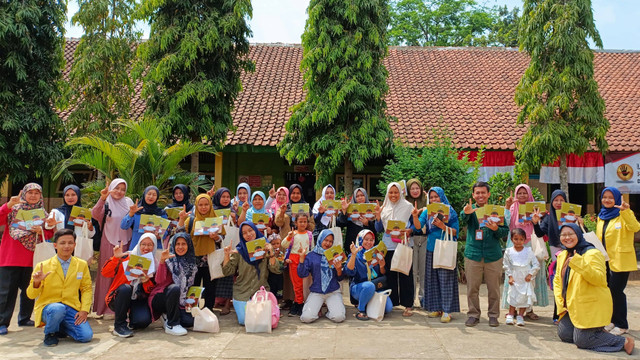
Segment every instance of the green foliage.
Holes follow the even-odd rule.
[[[451,136],[446,127],[441,130],[432,129],[431,141],[426,143],[422,148],[409,148],[400,143],[395,144],[393,158],[389,160],[382,172],[383,181],[378,186],[382,194],[386,193],[386,185],[391,182],[401,180],[407,180],[411,178],[418,178],[427,190],[431,187],[436,186],[442,187],[452,207],[458,211],[463,207],[465,202],[469,200],[472,185],[477,181],[482,158],[481,152],[475,161],[469,161],[467,153],[462,159],[458,159],[458,152],[451,142]]]
[[[81,26],[84,32],[74,53],[74,61],[69,74],[69,88],[59,106],[66,110],[70,109],[67,126],[79,136],[89,134],[115,139],[114,123],[118,120],[125,120],[129,118],[131,99],[135,85],[128,74],[135,56],[135,47],[141,36],[135,29],[133,18],[135,0],[78,0],[79,9],[72,19],[72,24]]]
[[[146,186],[153,185],[157,186],[163,194],[168,194],[174,183],[196,184],[197,174],[191,174],[181,168],[180,162],[192,154],[198,152],[216,153],[213,148],[199,142],[181,141],[174,145],[167,145],[168,139],[166,126],[151,117],[139,122],[129,121],[117,124],[124,129],[118,136],[117,140],[112,142],[93,135],[73,138],[65,145],[74,150],[72,156],[59,163],[56,178],[62,175],[72,166],[83,166],[96,170],[109,179],[119,177],[127,180],[129,193],[140,196]]]
[[[537,171],[541,165],[551,163],[571,153],[582,155],[585,151],[592,150],[591,142],[595,143],[597,149],[603,153],[607,150],[608,144],[605,138],[610,125],[608,120],[604,117],[605,104],[599,93],[597,84],[593,77],[593,53],[586,38],[591,38],[598,47],[602,47],[602,42],[594,23],[590,0],[561,1],[557,0],[525,0],[523,16],[519,33],[520,49],[525,51],[531,58],[531,62],[516,89],[515,97],[516,105],[523,107],[516,121],[520,124],[528,124],[528,130],[517,144],[516,159],[526,171]],[[561,188],[566,189],[566,184]]]
[[[508,10],[506,6],[490,8],[479,4],[474,0],[393,0],[390,5],[391,21],[391,27],[389,31],[391,45],[427,46],[517,46],[518,9]]]
[[[9,181],[21,181],[48,174],[55,165],[62,157],[62,143],[67,135],[61,121],[50,105],[59,96],[58,83],[61,78],[64,61],[63,53],[66,16],[66,1],[44,1],[25,0],[21,1],[5,1],[0,4],[0,184],[9,176]]]
[[[302,162],[315,156],[315,169],[321,179],[315,183],[317,187],[330,183],[334,172],[344,162],[350,161],[356,170],[361,170],[369,159],[380,157],[389,151],[393,134],[390,128],[384,98],[388,91],[387,79],[388,73],[382,62],[387,53],[386,32],[388,21],[388,8],[385,0],[356,0],[347,2],[339,0],[311,0],[308,9],[309,16],[302,39],[304,52],[301,68],[304,73],[306,99],[292,108],[292,115],[286,125],[286,133],[282,142],[278,146],[281,155],[291,162]]]
[[[591,231],[595,231],[597,226],[597,215],[595,214],[587,214],[583,217],[584,225],[584,226],[588,232]]]
[[[489,179],[488,183],[491,189],[490,191],[491,195],[488,201],[489,204],[504,205],[507,199],[515,190],[516,186],[522,183],[522,174],[517,167],[514,173],[498,173],[494,175]],[[540,191],[536,188],[531,188],[534,200],[539,201],[545,200]]]
[[[200,141],[204,138],[218,150],[224,145],[228,132],[233,126],[231,114],[236,97],[242,89],[240,76],[243,71],[254,71],[254,63],[248,59],[249,45],[247,38],[251,33],[246,21],[252,14],[251,0],[142,0],[138,17],[150,21],[151,27],[149,40],[140,44],[138,54],[141,60],[135,72],[140,76],[145,70],[143,96],[147,99],[148,111],[168,126],[173,139]]]

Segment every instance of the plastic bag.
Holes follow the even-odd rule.
[[[191,309],[191,313],[194,317],[194,322],[193,331],[213,333],[218,333],[220,330],[219,323],[217,318],[213,312],[207,308],[199,309],[198,307],[194,307]]]
[[[366,309],[366,313],[369,318],[379,322],[383,320],[384,316],[387,299],[391,293],[391,289],[379,292],[375,292],[373,296],[367,304]]]
[[[531,242],[532,250],[539,262],[543,263],[550,257],[548,252],[543,238],[539,237],[533,232],[531,235]]]

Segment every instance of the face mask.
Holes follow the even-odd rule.
[[[264,229],[265,227],[265,225],[263,224],[258,224],[255,226],[259,229]]]
[[[130,270],[130,273],[136,275],[142,275],[143,273],[143,271],[139,269],[135,269],[135,268]]]
[[[327,214],[331,215],[335,213],[335,210],[333,209],[329,209],[326,211],[326,215]]]
[[[351,214],[350,217],[354,219],[359,218],[360,216],[360,215],[356,213],[357,214]]]
[[[338,256],[334,258],[338,260],[340,261],[344,258],[342,256]]]
[[[82,225],[84,222],[84,220],[77,218],[75,219],[74,220],[74,224],[78,225]]]
[[[146,226],[142,228],[146,231],[152,232],[156,230],[155,227],[151,226]]]
[[[495,223],[499,223],[500,222],[500,218],[498,217],[492,216],[494,217],[491,217],[488,219]]]
[[[39,226],[43,224],[43,221],[41,220],[34,220],[32,223],[33,226]]]
[[[565,218],[565,220],[570,221],[575,221],[576,219],[576,217],[572,215],[566,215]]]
[[[185,303],[189,304],[193,305],[191,304],[195,304],[195,299],[193,299],[189,298],[185,300]]]
[[[254,251],[253,257],[255,257],[255,258],[263,256],[265,253],[265,251],[261,251],[263,250],[255,252]]]
[[[371,213],[368,213],[364,216],[367,218],[373,218],[375,215]]]
[[[400,235],[400,231],[396,230],[394,230],[390,232],[390,235],[395,236],[396,236]]]

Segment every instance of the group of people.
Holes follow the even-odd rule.
[[[322,316],[339,323],[346,318],[340,282],[349,278],[349,292],[359,320],[368,320],[366,306],[378,291],[390,290],[384,312],[401,305],[403,317],[412,316],[416,294],[427,314],[447,324],[460,311],[457,269],[434,267],[437,241],[445,239],[456,241],[461,229],[466,227],[465,265],[468,309],[466,326],[476,326],[480,320],[479,290],[483,280],[487,284],[489,326],[499,326],[500,306],[508,310],[505,323],[524,326],[524,319],[538,320],[532,306],[548,306],[547,267],[534,254],[531,247],[532,236],[542,237],[549,242],[553,267],[554,318],[560,339],[594,351],[633,351],[633,338],[621,336],[628,331],[626,298],[624,292],[629,275],[637,264],[632,240],[640,225],[617,189],[608,187],[602,192],[596,232],[607,251],[609,260],[584,238],[583,230],[577,224],[557,224],[556,213],[568,197],[559,189],[552,194],[548,213],[535,212],[528,222],[519,221],[519,206],[534,200],[530,188],[522,183],[506,201],[504,222],[492,218],[481,222],[474,213],[489,202],[490,186],[482,181],[473,186],[472,197],[459,213],[450,205],[443,189],[435,186],[425,190],[418,179],[388,184],[383,203],[376,202],[371,216],[349,214],[349,205],[371,203],[363,187],[341,200],[341,209],[327,208],[322,200],[336,200],[336,189],[329,184],[323,188],[321,198],[306,211],[292,211],[292,204],[306,204],[300,184],[270,190],[268,196],[242,182],[234,195],[226,187],[198,195],[192,204],[190,188],[177,184],[173,189],[171,203],[165,208],[158,207],[159,189],[149,185],[138,201],[127,197],[127,182],[116,178],[103,189],[91,212],[96,225],[81,230],[68,222],[72,207],[81,205],[81,191],[76,185],[67,186],[63,192],[63,205],[47,214],[44,224],[26,230],[9,226],[21,210],[44,209],[41,186],[31,183],[0,208],[0,225],[6,225],[0,246],[0,335],[6,335],[20,288],[19,326],[44,326],[44,345],[56,345],[59,338],[67,335],[80,342],[91,341],[92,331],[86,320],[91,308],[98,315],[113,314],[115,336],[128,337],[160,318],[167,334],[184,335],[195,321],[188,310],[187,293],[191,286],[203,286],[204,307],[219,307],[222,316],[234,309],[239,323],[244,325],[246,304],[262,286],[276,294],[291,316],[299,316],[303,322],[312,322]],[[100,229],[99,273],[93,292],[87,262],[73,256],[76,240]],[[143,214],[168,218],[166,209],[179,209],[178,217],[164,235],[137,232]],[[391,264],[399,243],[413,248],[413,265],[408,273],[391,270]],[[152,258],[151,272],[132,278],[123,269],[132,255]],[[205,235],[195,235],[195,223],[227,213],[227,225]],[[33,266],[34,247],[44,239],[53,239],[57,255]],[[222,249],[221,277],[212,280],[209,255]],[[246,245],[257,238],[266,238],[265,256],[256,260]],[[429,216],[426,205],[439,202],[450,209],[447,218]],[[328,260],[324,251],[341,244],[348,257]],[[386,254],[371,261],[365,253],[378,245],[377,238],[386,248]],[[387,231],[389,221],[402,221],[407,228]],[[267,214],[269,223],[253,224],[255,214]],[[502,297],[499,286],[505,276]],[[237,238],[237,245],[224,239]]]

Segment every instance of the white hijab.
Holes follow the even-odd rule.
[[[315,203],[313,207],[312,212],[314,215],[319,213],[319,208],[322,204],[322,201],[326,199],[325,195],[328,188],[331,187],[334,191],[334,195],[335,193],[335,188],[331,185],[326,185],[323,189],[321,198]],[[331,217],[323,214],[322,219],[321,217],[321,222],[324,226],[328,226],[331,220]]]
[[[398,182],[393,182],[388,184],[386,193],[381,214],[381,220],[386,231],[387,223],[390,220],[395,220],[400,221],[407,222],[411,215],[413,209],[413,205],[409,202],[402,196],[402,192],[401,187]],[[398,201],[394,203],[389,199],[389,191],[392,186],[396,187],[400,193],[400,196]]]

